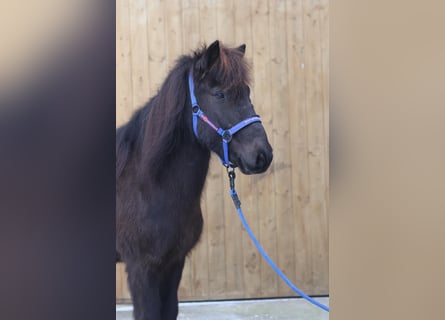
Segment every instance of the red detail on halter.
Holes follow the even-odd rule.
[[[202,115],[201,113],[200,118],[216,131],[218,131],[218,129],[203,113]]]

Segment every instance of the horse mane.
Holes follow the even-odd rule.
[[[136,112],[128,123],[117,130],[116,137],[116,179],[122,174],[129,160],[130,154],[139,152],[140,159],[139,176],[143,179],[150,179],[159,180],[164,166],[168,158],[172,156],[177,147],[183,144],[186,140],[193,139],[193,133],[189,128],[187,116],[191,118],[191,111],[186,108],[190,107],[188,87],[188,74],[193,66],[195,85],[207,77],[212,85],[218,85],[224,89],[233,89],[249,83],[250,67],[243,58],[243,52],[237,49],[230,49],[220,44],[219,58],[208,71],[200,68],[200,63],[208,47],[204,45],[191,55],[185,55],[180,57],[155,96],[151,98],[147,104]]]

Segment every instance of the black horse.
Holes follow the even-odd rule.
[[[180,57],[156,95],[142,108],[137,111],[128,123],[117,129],[116,136],[116,196],[116,206],[117,260],[125,261],[130,290],[134,306],[134,318],[138,320],[176,319],[178,312],[177,292],[186,256],[198,241],[202,231],[203,222],[200,204],[200,199],[209,165],[210,151],[216,152],[226,166],[239,167],[244,174],[260,173],[266,171],[272,160],[272,150],[263,127],[250,100],[249,69],[244,59],[245,45],[235,48],[228,48],[216,41],[206,48],[196,51],[193,55]],[[232,128],[232,131],[218,129],[217,125],[221,128]]]

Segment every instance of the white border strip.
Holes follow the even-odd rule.
[[[278,302],[295,301],[297,302],[302,301],[306,301],[302,298],[287,298],[285,299],[266,299],[244,300],[230,300],[220,301],[186,302],[180,302],[179,305],[180,307],[184,307],[204,305],[215,305],[234,304],[257,303],[265,303]],[[133,311],[133,305],[116,305],[116,312],[122,312]],[[323,301],[329,301],[329,297],[317,297],[316,300]]]

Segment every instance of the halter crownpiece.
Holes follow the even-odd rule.
[[[194,93],[194,87],[193,74],[190,70],[188,77],[188,82],[191,102],[192,114],[192,119],[194,135],[198,140],[198,119],[200,119],[215,131],[219,135],[221,136],[222,141],[222,145],[224,157],[220,157],[221,161],[224,166],[228,168],[230,167],[234,168],[237,166],[229,162],[229,151],[228,145],[231,141],[234,134],[253,123],[257,122],[261,122],[260,116],[254,116],[241,121],[237,124],[228,129],[223,129],[217,126],[211,121],[207,117],[200,108]]]

